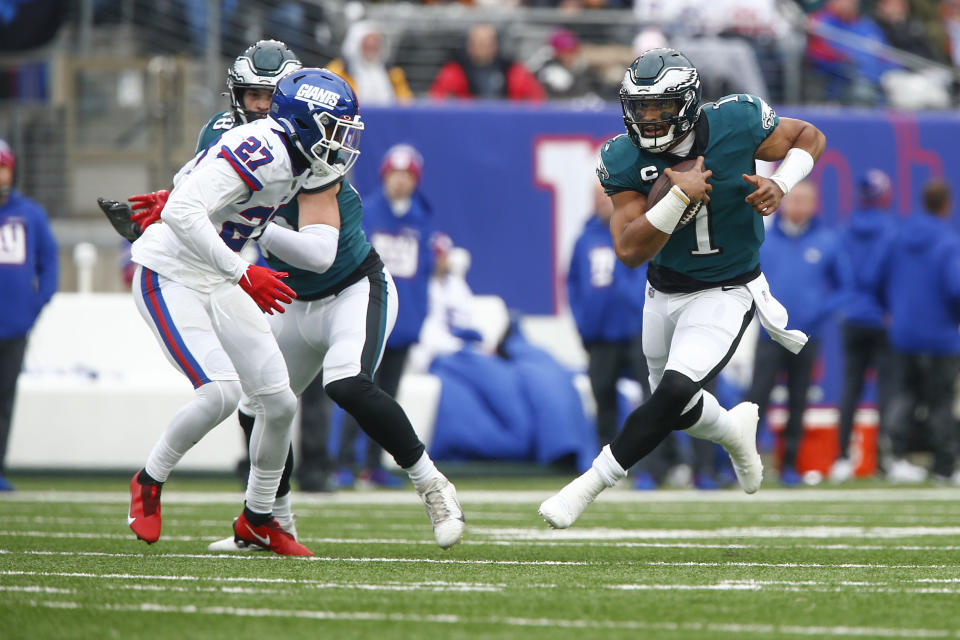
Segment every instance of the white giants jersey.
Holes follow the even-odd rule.
[[[311,188],[318,179],[308,170],[295,176],[287,148],[280,135],[281,129],[272,118],[268,117],[228,130],[206,150],[199,153],[178,172],[174,179],[174,187],[162,213],[162,224],[152,224],[132,246],[132,257],[134,261],[179,283],[202,292],[209,292],[225,282],[237,283],[249,264],[237,254],[249,238],[257,237],[279,207],[293,199],[302,186]]]

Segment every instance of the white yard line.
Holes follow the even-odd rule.
[[[578,561],[487,560],[477,559],[472,560],[425,558],[353,557],[341,557],[319,556],[299,557],[295,560],[267,553],[216,553],[200,554],[168,553],[111,553],[103,552],[34,550],[14,551],[0,549],[1,555],[66,556],[121,558],[177,558],[248,561],[253,560],[319,562],[425,564],[517,566],[607,566],[621,561],[602,561],[598,562]],[[850,568],[881,569],[956,569],[958,564],[888,564],[866,563],[772,563],[733,561],[727,562],[679,562],[657,561],[630,561],[632,565],[670,566],[797,568],[809,568],[846,569]]]
[[[960,488],[937,487],[932,488],[814,489],[765,489],[753,495],[747,495],[737,490],[704,491],[686,490],[636,491],[609,491],[601,494],[597,502],[617,504],[652,503],[781,503],[828,502],[851,503],[947,501],[960,501]],[[300,505],[378,505],[399,506],[419,503],[419,499],[413,491],[336,492],[332,494],[294,493],[294,503]],[[0,502],[51,502],[128,503],[130,494],[125,491],[95,492],[47,491],[16,491],[0,493]],[[553,490],[492,491],[488,490],[466,490],[457,492],[462,504],[531,504],[535,506],[552,494]],[[210,492],[170,491],[163,494],[165,504],[239,504],[242,500],[241,492]]]
[[[919,526],[903,527],[823,526],[811,526],[789,527],[773,526],[769,527],[728,527],[709,529],[665,529],[583,528],[560,530],[525,528],[469,527],[468,531],[474,534],[514,540],[596,540],[667,539],[768,538],[807,538],[818,539],[829,538],[892,539],[908,537],[960,536],[960,526],[940,527]]]
[[[665,623],[634,621],[580,620],[549,618],[493,617],[470,617],[451,614],[424,615],[359,611],[348,612],[340,611],[222,607],[175,606],[156,603],[144,603],[137,605],[86,605],[76,602],[54,601],[30,601],[23,604],[39,607],[74,609],[86,609],[109,612],[137,612],[244,617],[346,621],[355,622],[404,622],[422,624],[463,625],[467,624],[572,629],[632,630],[654,632],[698,632],[702,634],[725,634],[802,635],[815,637],[842,636],[858,637],[867,636],[890,638],[959,638],[960,632],[946,629],[898,628],[846,626],[823,626],[749,624],[728,624],[704,622]]]
[[[322,562],[381,563],[415,564],[417,563],[432,564],[516,566],[600,566],[610,563],[595,563],[580,561],[558,561],[484,560],[480,559],[472,560],[421,558],[355,557],[336,557],[318,556],[300,557],[293,559],[269,553],[217,553],[197,554],[169,553],[150,553],[144,554],[71,551],[55,551],[35,550],[15,551],[0,549],[1,555],[74,556],[120,558],[136,558],[141,559],[149,557],[164,558],[182,558],[216,560],[233,560],[246,561],[250,560]]]
[[[370,591],[486,592],[499,592],[509,587],[506,583],[481,583],[437,580],[412,582],[389,581],[378,583],[362,583],[351,581],[326,581],[306,579],[246,577],[149,575],[119,573],[101,574],[78,572],[12,571],[0,571],[0,576],[48,577],[104,580],[135,581],[134,584],[108,586],[108,588],[118,588],[151,591],[174,591],[179,592],[210,591],[234,593],[275,593],[277,591],[230,586],[214,587],[199,586],[205,582],[237,584],[237,583],[293,585],[318,589],[350,589]],[[194,583],[193,588],[167,584],[161,585],[146,585],[138,583],[152,581]],[[42,590],[46,587],[6,587],[0,584],[0,589],[32,591]],[[553,584],[524,585],[524,588],[556,588]],[[50,590],[49,593],[75,593],[75,590]]]

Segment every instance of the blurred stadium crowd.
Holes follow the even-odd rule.
[[[326,66],[350,80],[363,106],[463,100],[563,101],[568,108],[589,109],[615,101],[624,68],[642,51],[667,45],[682,50],[697,66],[703,78],[705,101],[738,91],[763,96],[775,104],[950,110],[960,105],[960,0],[498,0],[399,2],[342,2],[333,0],[23,0],[0,7],[0,134],[17,151],[17,188],[42,203],[53,221],[64,259],[60,290],[71,290],[76,280],[69,257],[73,246],[84,240],[116,253],[116,240],[95,209],[96,195],[142,193],[168,183],[174,169],[191,156],[200,125],[223,104],[224,71],[232,59],[258,38],[283,40],[307,65]],[[943,414],[943,399],[952,398],[953,388],[945,384],[934,406],[908,388],[891,411],[901,421],[935,422],[925,446],[939,446],[934,471],[943,481],[960,485],[960,475],[951,475],[957,439],[957,420]],[[842,306],[833,289],[849,291],[862,264],[845,264],[846,274],[815,272],[802,285],[788,272],[786,288],[804,289],[818,302],[834,301],[830,314]],[[889,208],[890,176],[859,176],[860,210]],[[915,443],[896,442],[886,470],[893,480],[920,481],[927,475],[911,465],[892,468]],[[766,362],[765,378],[738,390],[763,405],[779,368],[788,370],[793,363]],[[803,221],[785,226],[781,245],[763,260],[772,263],[798,249],[798,237],[808,233]],[[936,218],[953,210],[949,185],[934,183],[927,209]],[[956,377],[955,360],[939,369],[909,358],[896,368]],[[99,274],[92,288],[113,292],[123,287],[119,268]],[[883,278],[880,266],[872,265],[869,286],[895,297],[897,284]],[[841,438],[851,439],[852,407],[842,416]],[[835,240],[816,237],[816,250],[828,255]],[[711,456],[709,452],[664,455],[696,460]],[[654,484],[667,479],[664,469],[648,469]],[[943,351],[924,355],[957,357],[953,343]],[[808,373],[799,393],[805,393],[813,360],[802,363]],[[851,465],[845,441],[836,455]],[[849,480],[854,469],[837,470],[835,477]],[[694,482],[688,465],[688,477],[672,478],[676,484]],[[791,314],[801,313],[806,303],[801,296]],[[698,486],[708,487],[718,478],[700,478]],[[799,484],[799,477],[784,476],[784,483]],[[858,388],[846,403],[856,405]],[[811,319],[813,334],[822,318]],[[899,355],[917,355],[907,347]]]

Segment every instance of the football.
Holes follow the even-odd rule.
[[[645,209],[648,210],[661,200],[672,187],[672,182],[665,174],[661,174],[653,184],[647,196]],[[694,220],[702,205],[702,201],[696,201],[690,203],[685,210],[677,224],[675,231],[684,227]],[[694,158],[680,162],[670,168],[676,172],[683,172],[691,170],[697,162]]]

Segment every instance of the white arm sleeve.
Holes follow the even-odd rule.
[[[211,213],[230,203],[242,200],[249,190],[242,180],[224,161],[210,163],[198,168],[180,180],[163,209],[161,219],[187,248],[222,274],[230,282],[236,284],[250,265],[223,242],[209,217]]]
[[[303,227],[297,232],[273,223],[267,225],[257,241],[267,251],[293,266],[320,273],[324,272],[332,266],[337,254],[339,230],[332,226],[324,224],[314,224]]]
[[[794,146],[787,153],[770,179],[777,184],[785,195],[798,183],[804,179],[811,171],[815,162],[810,153]]]

